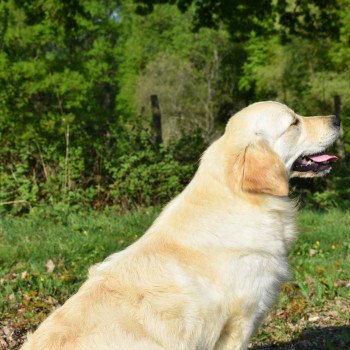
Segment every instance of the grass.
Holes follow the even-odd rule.
[[[25,332],[36,327],[52,309],[63,303],[79,286],[85,278],[89,266],[102,260],[111,253],[122,249],[139,237],[157,216],[157,210],[151,209],[120,216],[109,213],[90,213],[63,215],[38,213],[19,218],[9,216],[1,219],[0,224],[0,335],[4,337],[3,349],[17,348]],[[259,330],[252,343],[253,349],[270,349],[273,343],[284,349],[346,349],[350,348],[350,257],[350,241],[349,237],[350,213],[333,210],[325,213],[306,211],[302,211],[299,220],[299,237],[290,258],[293,272],[293,280],[284,286],[278,303],[263,326]],[[0,350],[2,345],[0,336]]]
[[[350,348],[350,237],[349,233],[350,219],[350,213],[336,210],[323,213],[303,210],[299,215],[299,236],[290,257],[293,275],[292,281],[284,285],[277,305],[271,313],[263,326],[259,330],[254,340],[257,349],[273,349],[263,344],[278,344],[278,349],[317,349],[334,350]]]

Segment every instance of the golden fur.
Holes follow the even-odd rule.
[[[210,349],[246,349],[251,335],[275,300],[282,282],[288,278],[287,254],[295,237],[295,204],[288,197],[288,180],[292,173],[292,164],[304,151],[319,152],[332,143],[337,137],[329,117],[305,118],[297,115],[286,106],[273,102],[263,102],[247,107],[231,118],[223,136],[211,145],[203,156],[197,173],[182,193],[169,203],[143,237],[123,251],[112,255],[103,262],[91,268],[88,279],[74,296],[45,320],[23,346],[21,350],[60,350],[167,349],[171,350]],[[299,122],[298,126],[293,124],[296,117]]]

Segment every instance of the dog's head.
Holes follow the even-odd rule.
[[[285,105],[275,102],[260,102],[243,109],[230,119],[227,125],[224,137],[227,143],[233,144],[235,150],[239,150],[235,159],[235,172],[240,174],[242,190],[250,192],[271,194],[285,197],[288,193],[288,181],[290,177],[318,177],[327,174],[331,169],[331,162],[337,160],[336,156],[326,153],[326,149],[339,137],[340,121],[334,116],[303,117],[295,113]]]

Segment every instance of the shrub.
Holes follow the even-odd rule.
[[[136,206],[148,206],[152,205],[163,204],[179,193],[190,180],[196,169],[197,165],[189,154],[199,154],[205,143],[196,135],[193,138],[188,136],[166,148],[162,144],[158,147],[153,145],[144,133],[141,137],[141,148],[137,151],[127,155],[120,157],[118,161],[119,165],[112,169],[113,183],[110,187],[110,191],[113,198],[113,202],[120,205],[124,208],[130,209]],[[186,153],[189,144],[195,147],[191,153]]]

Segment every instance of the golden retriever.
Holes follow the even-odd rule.
[[[288,179],[292,176],[321,176],[330,171],[330,162],[337,158],[324,152],[339,136],[339,120],[333,116],[305,118],[296,114],[285,105],[275,102],[260,102],[243,109],[230,119],[223,136],[211,145],[203,155],[198,171],[184,191],[168,204],[143,237],[123,251],[112,255],[103,262],[90,269],[88,279],[74,296],[45,320],[23,346],[22,350],[143,350],[165,350],[246,349],[251,335],[275,300],[282,282],[288,278],[288,253],[296,234],[295,224],[296,204],[288,198]]]

